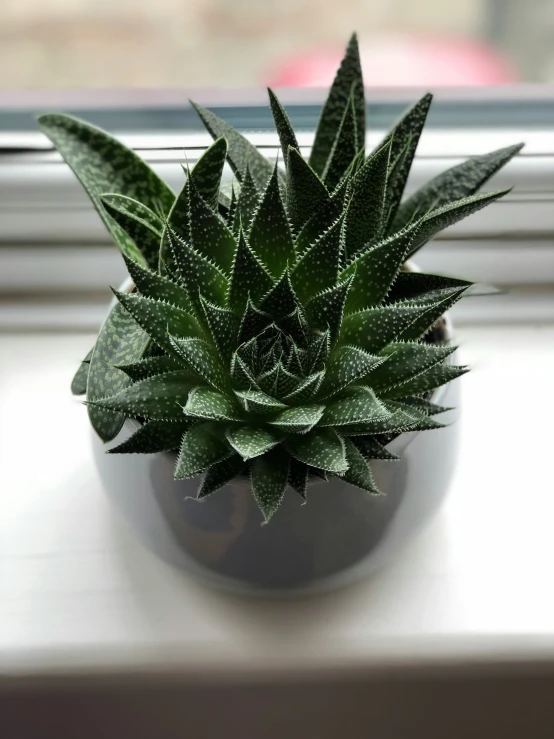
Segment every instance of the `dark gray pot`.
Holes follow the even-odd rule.
[[[407,433],[394,440],[389,448],[403,458],[396,462],[373,461],[372,467],[378,486],[386,495],[373,496],[334,478],[329,483],[317,482],[309,488],[307,505],[292,489],[287,489],[283,503],[268,525],[264,526],[246,481],[233,482],[201,502],[194,501],[198,480],[173,481],[175,455],[166,453],[154,455],[105,455],[105,448],[93,432],[93,447],[100,478],[109,497],[140,540],[161,558],[177,566],[192,570],[203,578],[216,584],[254,591],[319,590],[346,582],[381,565],[409,542],[435,512],[444,498],[454,466],[457,447],[457,423],[440,430]],[[441,405],[458,407],[459,380],[436,391],[433,400]],[[134,431],[133,422],[127,421],[116,442],[120,443]],[[451,411],[438,418],[449,425],[456,419],[457,411]]]

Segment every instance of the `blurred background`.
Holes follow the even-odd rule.
[[[407,194],[439,172],[470,156],[524,140],[524,151],[490,182],[491,189],[516,186],[507,198],[439,235],[419,256],[421,268],[495,284],[510,291],[510,297],[465,300],[458,310],[463,321],[554,319],[554,95],[554,0],[460,0],[452,4],[439,0],[280,0],[71,0],[0,0],[0,330],[95,330],[103,316],[110,285],[118,285],[125,273],[122,260],[79,184],[35,124],[36,113],[65,110],[106,129],[137,150],[177,192],[183,184],[182,161],[192,165],[211,140],[187,100],[192,97],[235,125],[274,158],[278,144],[264,86],[277,88],[305,150],[310,147],[322,103],[353,29],[358,33],[368,104],[367,148],[377,144],[404,109],[429,89],[436,95],[408,185]]]
[[[296,86],[329,84],[346,39],[354,28],[360,33],[367,85],[484,85],[519,81],[554,82],[554,1],[545,0],[465,0],[454,3],[435,0],[343,0],[339,3],[316,0],[280,0],[279,4],[261,0],[17,0],[0,0],[0,87],[12,89],[31,88],[161,87],[252,87],[265,84]]]

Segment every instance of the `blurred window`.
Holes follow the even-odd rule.
[[[329,83],[346,38],[354,28],[359,33],[369,85],[472,85],[522,81],[552,81],[554,77],[554,0],[465,0],[455,3],[438,0],[348,0],[338,3],[315,0],[282,0],[274,4],[262,0],[19,0],[0,0],[0,87],[5,89],[67,87],[253,87],[270,82],[294,85],[320,85]]]

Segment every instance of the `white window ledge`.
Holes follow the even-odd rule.
[[[552,586],[554,501],[551,418],[554,407],[554,326],[468,327],[459,331],[463,360],[474,367],[462,380],[461,454],[447,502],[424,534],[389,567],[354,586],[324,596],[281,602],[240,598],[213,591],[151,556],[120,524],[103,495],[89,451],[89,428],[84,407],[69,395],[68,385],[77,362],[91,345],[92,335],[0,335],[0,481],[0,701],[7,695],[0,727],[16,697],[33,711],[33,698],[56,685],[70,697],[72,688],[95,712],[124,692],[136,708],[122,713],[120,729],[152,720],[152,726],[202,727],[199,737],[221,736],[227,721],[242,721],[246,736],[282,737],[286,722],[313,737],[366,737],[369,724],[378,739],[414,735],[412,727],[425,727],[425,737],[493,737],[552,736],[551,700],[554,665],[554,590]],[[95,722],[80,727],[79,737],[99,737]],[[28,736],[13,730],[4,736]]]

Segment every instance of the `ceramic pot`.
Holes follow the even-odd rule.
[[[251,495],[248,480],[235,480],[200,502],[195,500],[198,480],[174,481],[175,454],[137,455],[106,455],[104,446],[93,431],[92,443],[100,478],[106,493],[140,540],[152,551],[171,564],[191,570],[214,584],[254,591],[316,591],[347,582],[381,565],[410,541],[435,512],[446,494],[457,452],[457,411],[449,411],[439,418],[449,425],[444,429],[403,434],[389,445],[389,449],[401,457],[401,461],[371,461],[376,484],[386,494],[376,497],[336,479],[310,484],[305,506],[299,495],[289,488],[280,507],[268,525],[262,525],[263,519]],[[447,407],[459,407],[459,380],[436,390],[432,401]],[[138,426],[128,419],[114,445],[129,437]],[[446,331],[451,337],[451,328],[447,322]]]

